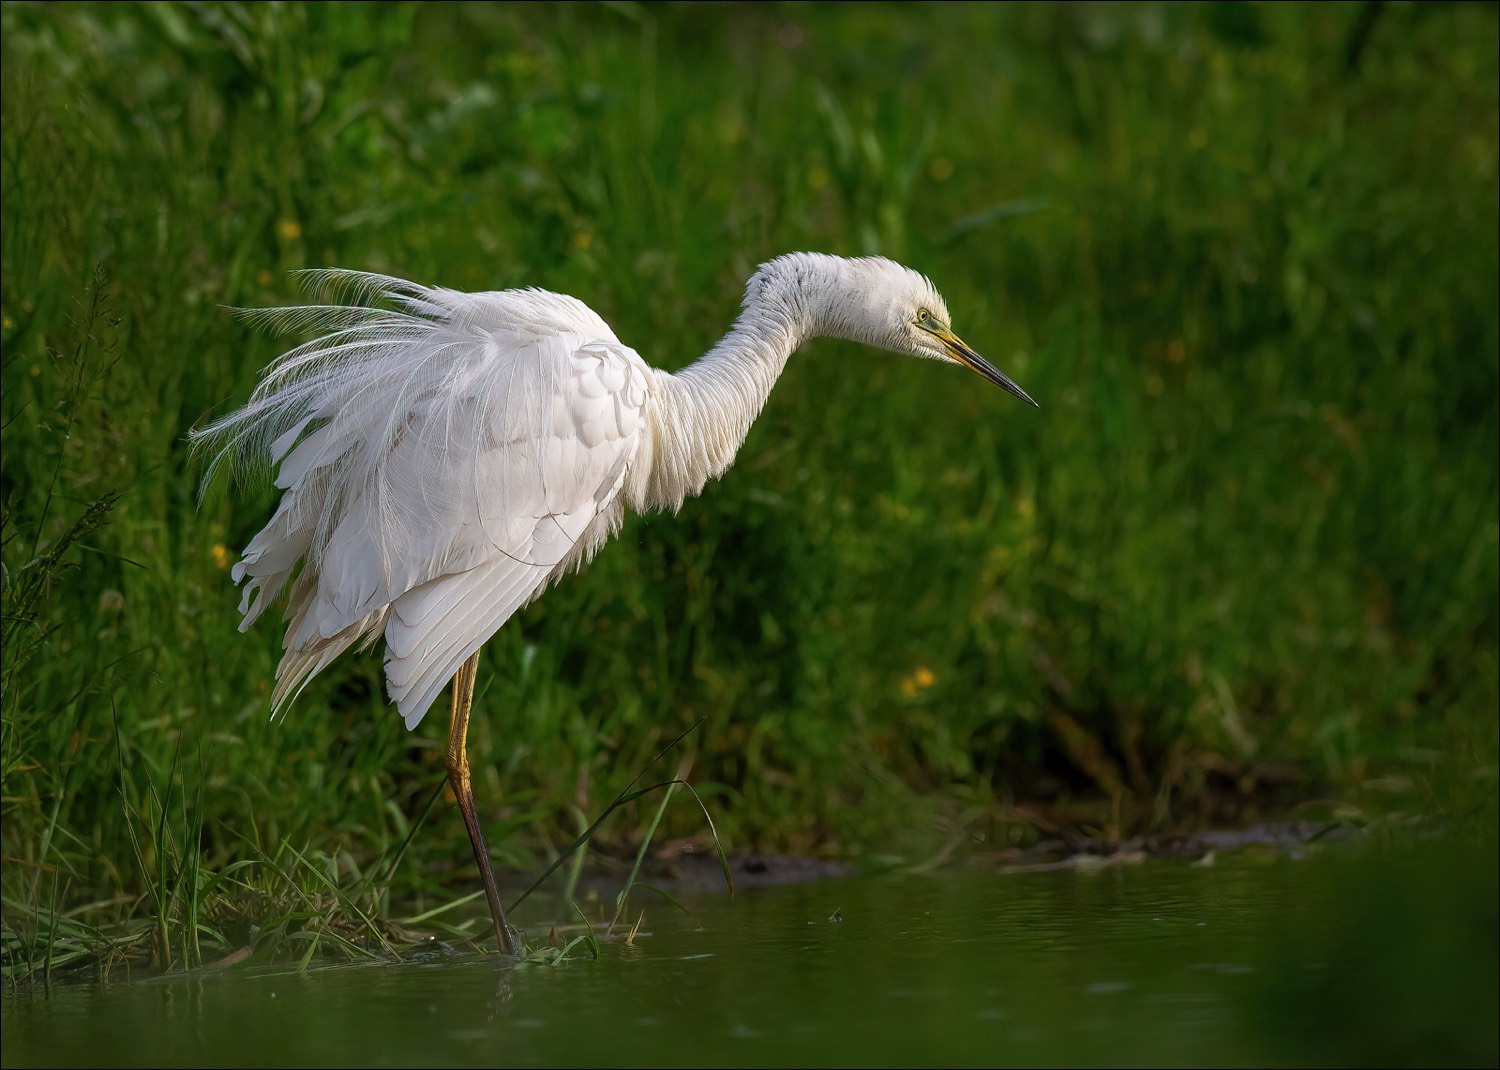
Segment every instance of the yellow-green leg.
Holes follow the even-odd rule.
[[[518,942],[506,919],[484,839],[476,816],[466,749],[467,731],[479,656],[478,651],[460,667],[453,681],[453,707],[450,740],[445,762],[449,780],[459,805],[473,849],[501,950],[508,955],[519,958]]]

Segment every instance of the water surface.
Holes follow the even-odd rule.
[[[646,898],[646,932],[635,947],[606,944],[601,958],[542,968],[508,969],[496,958],[437,948],[413,961],[319,969],[169,977],[128,984],[62,986],[6,999],[3,1030],[5,1066],[614,1065],[682,1066],[935,1065],[1490,1065],[1497,1061],[1497,887],[1494,849],[1447,845],[1400,851],[1342,847],[1294,857],[1280,852],[1221,855],[1208,866],[1171,861],[1006,875],[982,866],[919,876],[855,877],[691,898],[691,916]]]

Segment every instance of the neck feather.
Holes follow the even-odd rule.
[[[731,329],[705,355],[675,374],[657,371],[651,417],[655,432],[649,477],[639,507],[677,509],[686,497],[698,494],[706,482],[727,470],[793,351],[808,337],[824,333],[822,309],[809,299],[810,290],[799,276],[761,269],[748,285],[743,311]]]

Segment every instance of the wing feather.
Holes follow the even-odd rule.
[[[564,572],[588,559],[623,520],[621,489],[646,436],[645,411],[653,373],[594,313],[576,299],[534,290],[467,294],[352,272],[319,272],[314,281],[345,287],[366,304],[335,304],[251,314],[273,326],[320,327],[329,332],[288,352],[270,366],[248,405],[194,436],[220,446],[219,458],[237,455],[273,465],[283,496],[268,525],[250,541],[232,575],[243,583],[243,630],[289,585],[285,647],[272,704],[279,710],[344,649],[385,636],[387,688],[409,726],[415,726],[455,672],[509,617]]]

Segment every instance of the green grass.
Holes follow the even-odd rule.
[[[1283,781],[1282,803],[1333,798],[1368,812],[1494,813],[1500,543],[1496,7],[1387,4],[1351,64],[1362,6],[612,5],[8,5],[1,7],[3,106],[3,875],[6,976],[28,975],[93,932],[151,943],[158,966],[211,959],[250,915],[308,946],[340,924],[431,910],[469,880],[468,846],[446,803],[423,819],[441,770],[441,713],[409,735],[383,700],[377,655],[345,659],[317,678],[279,725],[266,706],[281,637],[269,623],[240,636],[226,565],[270,514],[264,488],[198,490],[186,430],[244,400],[277,346],[222,311],[294,300],[293,268],[340,264],[469,290],[536,284],[582,297],[651,362],[674,369],[703,351],[732,319],[744,279],[759,261],[795,249],[887,254],[924,270],[943,288],[959,331],[1042,402],[1036,412],[960,373],[822,341],[794,359],[730,473],[677,515],[635,519],[594,564],[515,618],[485,650],[470,748],[484,821],[499,861],[531,870],[593,820],[668,742],[702,719],[679,753],[727,846],[921,859],[955,836],[993,843],[1044,811],[1086,814],[1107,834],[1245,818]],[[601,849],[634,850],[657,812],[653,797],[611,816],[595,835]],[[678,797],[658,834],[706,837],[702,811]]]

